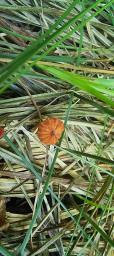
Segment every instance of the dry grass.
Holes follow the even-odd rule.
[[[29,60],[27,64],[10,78],[10,87],[4,93],[0,95],[0,126],[4,127],[5,131],[5,135],[0,141],[0,219],[0,242],[1,254],[3,249],[2,246],[9,250],[14,255],[26,255],[33,256],[38,255],[47,256],[52,255],[105,256],[111,256],[114,254],[113,230],[113,223],[114,201],[113,197],[114,185],[113,181],[114,173],[114,149],[114,144],[113,140],[114,130],[113,118],[95,106],[92,102],[106,106],[100,101],[77,88],[76,91],[80,97],[77,97],[68,83],[54,77],[47,73],[42,71],[35,66],[29,66],[35,60],[39,60],[39,55],[44,53],[66,34],[64,31],[59,37],[48,43],[44,49],[38,55],[37,53]],[[43,57],[40,64],[46,63],[50,66],[61,67],[85,76],[91,78],[99,78],[110,79],[112,92],[113,90],[113,78],[114,72],[113,61],[114,47],[113,49],[114,31],[113,4],[104,10],[95,17],[92,17],[84,26],[82,21],[78,19],[77,23],[82,25],[65,41],[61,43],[46,56]],[[33,0],[31,4],[28,0],[24,1],[10,1],[2,0],[0,4],[1,16],[1,20],[0,61],[1,67],[10,62],[20,53],[38,36],[40,37],[55,21],[64,11],[70,3],[70,1],[37,1]],[[29,229],[36,213],[38,205],[47,181],[47,176],[52,168],[56,147],[47,147],[40,142],[36,134],[37,126],[40,119],[40,114],[43,119],[49,116],[54,116],[59,118],[64,121],[68,118],[64,136],[57,156],[54,163],[54,170],[44,195],[39,213],[36,217],[36,221],[32,223],[32,230],[27,247],[22,254],[19,250],[25,241],[24,239]],[[89,1],[79,1],[75,8],[69,14],[65,21],[78,13],[85,7],[89,5]],[[90,13],[92,16],[108,2],[102,0]],[[69,27],[67,33],[75,28],[75,23]],[[9,7],[5,8],[6,2]],[[66,115],[69,109],[69,116]],[[71,97],[71,103],[68,102]],[[88,17],[89,13],[84,16]]]

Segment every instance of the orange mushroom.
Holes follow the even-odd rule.
[[[64,131],[64,124],[60,119],[56,118],[52,117],[54,118],[48,118],[41,122],[38,126],[38,130],[37,134],[41,142],[48,145],[52,145],[56,144],[58,140],[59,140],[61,136],[63,131]]]

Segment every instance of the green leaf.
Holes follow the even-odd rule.
[[[80,75],[72,73],[71,72],[56,68],[52,67],[50,67],[42,65],[37,65],[42,69],[47,71],[56,77],[69,83],[77,88],[77,87],[84,91],[89,93],[90,94],[94,96],[98,99],[104,102],[108,105],[112,107],[114,107],[114,101],[110,98],[106,96],[99,92],[100,91],[96,89],[95,86],[94,82],[86,78],[80,76]],[[96,84],[99,85],[101,84]]]
[[[64,148],[60,148],[63,150],[67,152],[73,156],[76,157],[77,156],[81,157],[84,156],[82,157],[93,159],[100,162],[109,164],[113,166],[114,165],[114,161],[106,158],[97,156],[98,155],[93,155],[91,154],[78,151],[70,149]]]
[[[114,249],[114,241],[110,238],[111,237],[107,235],[103,229],[99,226],[98,225],[88,214],[83,211],[82,214],[85,218],[92,226],[97,232],[98,230],[98,234],[99,232],[100,234],[105,241],[108,242]],[[81,211],[80,209],[79,211]]]
[[[5,256],[14,256],[14,254],[9,252],[7,249],[2,246],[0,246],[0,253]]]

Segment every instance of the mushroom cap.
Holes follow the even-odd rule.
[[[38,126],[38,130],[37,134],[40,140],[43,144],[52,145],[56,144],[59,139],[60,139],[61,135],[64,130],[64,124],[60,119],[56,118],[52,117],[54,118],[48,118],[41,122]]]

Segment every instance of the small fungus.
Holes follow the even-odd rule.
[[[40,140],[43,144],[52,145],[56,144],[60,138],[62,134],[62,133],[64,130],[64,124],[60,119],[56,118],[52,117],[54,118],[48,118],[41,122],[38,126],[38,130],[37,134]]]

